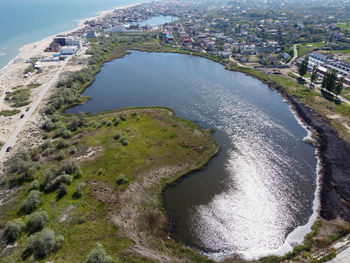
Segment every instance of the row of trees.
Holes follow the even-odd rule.
[[[322,85],[320,86],[330,92],[334,92],[336,94],[336,98],[341,93],[343,89],[344,77],[338,78],[336,69],[328,69],[323,78]],[[307,55],[301,63],[298,70],[299,75],[303,78],[303,76],[307,73],[309,57]],[[310,86],[316,81],[317,77],[317,68],[316,64],[313,68],[311,76],[311,82]]]

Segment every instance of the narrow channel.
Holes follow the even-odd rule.
[[[287,236],[300,226],[306,225],[314,211],[315,192],[317,181],[315,148],[302,140],[308,133],[298,122],[290,107],[279,94],[258,80],[241,73],[225,70],[222,65],[203,58],[177,54],[132,52],[132,54],[105,64],[92,86],[83,93],[92,99],[84,104],[68,110],[68,114],[82,111],[95,113],[120,108],[136,106],[165,106],[173,108],[177,116],[194,121],[203,127],[216,129],[214,136],[221,146],[221,153],[210,162],[206,169],[186,177],[177,185],[166,190],[164,194],[164,201],[167,212],[175,224],[172,235],[177,240],[206,254],[210,257],[220,260],[234,254],[238,254],[248,260],[271,254],[280,254],[286,252],[291,245],[286,243]],[[296,241],[301,242],[305,233],[301,234]]]

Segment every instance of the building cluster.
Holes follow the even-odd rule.
[[[338,75],[338,78],[344,77],[344,84],[348,86],[350,85],[350,63],[343,61],[339,61],[334,59],[333,56],[329,55],[321,54],[317,52],[312,52],[314,53],[309,54],[309,58],[308,69],[310,72],[316,66],[319,77],[323,78],[323,77],[327,71],[327,70],[332,69],[336,71]]]

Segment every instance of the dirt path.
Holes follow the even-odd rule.
[[[14,131],[12,133],[9,139],[5,142],[4,146],[0,149],[0,162],[2,161],[6,153],[7,148],[10,147],[14,147],[18,139],[18,136],[32,116],[52,85],[57,81],[62,71],[69,61],[71,57],[70,57],[66,59],[66,60],[48,83],[44,86],[40,92],[38,97],[34,102],[29,110],[20,121],[18,125]]]

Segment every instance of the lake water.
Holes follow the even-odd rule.
[[[177,54],[133,52],[131,55],[105,64],[92,86],[83,93],[92,99],[84,104],[68,110],[68,114],[83,111],[96,113],[119,108],[137,106],[168,106],[175,110],[176,115],[196,122],[205,128],[215,127],[216,131],[214,135],[222,147],[219,155],[212,160],[206,169],[186,177],[180,183],[164,192],[165,208],[175,224],[172,236],[177,240],[202,252],[215,259],[222,259],[233,254],[238,254],[245,258],[250,259],[272,254],[282,254],[290,250],[293,242],[301,242],[315,217],[315,193],[317,182],[315,148],[302,140],[308,133],[298,122],[289,106],[278,93],[256,79],[241,73],[225,70],[222,65],[203,58]]]
[[[12,59],[19,53],[19,49],[25,45],[42,39],[48,36],[73,29],[78,26],[80,20],[98,15],[101,11],[110,10],[116,7],[124,6],[141,2],[146,2],[150,0],[57,0],[1,0],[0,17],[0,69],[4,67]]]

